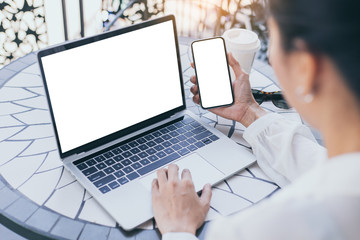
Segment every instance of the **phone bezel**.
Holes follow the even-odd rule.
[[[204,109],[211,109],[215,108],[226,107],[230,106],[234,104],[234,96],[232,83],[229,65],[227,56],[227,52],[225,42],[223,38],[221,37],[214,37],[210,38],[202,39],[194,41],[191,43],[191,47],[193,59],[194,69],[197,83],[198,87],[199,94],[200,100],[200,106]],[[221,39],[223,43],[224,50],[226,62],[230,84],[232,98],[232,102],[228,104],[221,105],[208,107],[204,107],[202,103],[201,96],[201,89],[198,79],[196,67],[196,61],[194,53],[193,44],[195,43],[214,40],[216,39]]]

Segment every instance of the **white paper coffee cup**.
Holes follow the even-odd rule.
[[[237,28],[235,28],[226,31],[222,36],[225,41],[227,52],[232,54],[239,63],[241,67],[244,72],[249,74],[251,70],[257,51],[260,49],[261,45],[260,41],[258,38],[257,34],[249,30]],[[235,80],[235,74],[231,68],[231,74],[232,80]]]

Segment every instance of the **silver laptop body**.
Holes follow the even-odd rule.
[[[153,217],[151,202],[151,182],[156,176],[156,169],[166,166],[171,163],[179,165],[180,169],[189,168],[192,174],[196,191],[200,191],[205,183],[215,184],[254,163],[255,159],[251,153],[234,142],[215,129],[202,123],[198,117],[186,109],[178,43],[174,16],[170,15],[121,29],[42,50],[37,55],[47,97],[59,152],[64,165],[111,216],[126,230],[132,229]]]

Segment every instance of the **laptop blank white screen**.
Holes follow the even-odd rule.
[[[66,152],[125,128],[181,106],[183,104],[173,27],[172,20],[158,24],[54,54],[42,57],[42,63],[57,129],[62,152]]]

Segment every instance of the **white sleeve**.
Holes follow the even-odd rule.
[[[267,239],[286,240],[290,239],[295,240],[300,240],[304,239],[308,240],[331,239],[351,239],[345,237],[338,225],[327,205],[322,200],[314,201],[308,201],[308,198],[305,197],[300,199],[292,198],[283,201],[275,202],[278,200],[266,200],[236,215],[211,222],[205,236],[205,240],[216,240],[220,239],[233,240],[260,240]]]
[[[171,232],[167,233],[164,233],[166,234],[162,235],[162,240],[198,240],[198,238],[192,234],[191,233],[181,232]]]
[[[288,120],[279,114],[271,113],[260,118],[250,125],[245,131],[244,138],[252,147],[253,152],[261,169],[274,181],[280,186],[283,187],[316,164],[326,159],[326,149],[319,145],[308,127],[293,121]]]

